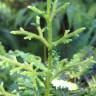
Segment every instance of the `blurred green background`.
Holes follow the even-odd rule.
[[[34,5],[38,8],[43,9],[41,10],[46,10],[46,0],[0,0],[0,40],[7,50],[13,50],[17,49],[22,50],[26,52],[30,52],[40,56],[43,57],[44,57],[44,53],[46,50],[46,49],[43,44],[42,44],[36,40],[29,41],[25,40],[24,41],[22,36],[14,36],[10,34],[10,31],[14,30],[18,30],[21,26],[22,27],[26,30],[30,31],[31,32],[36,32],[36,30],[35,26],[30,23],[35,23],[35,16],[38,15],[27,9],[28,4],[29,5]],[[87,46],[91,46],[96,47],[96,0],[59,0],[58,5],[59,6],[60,6],[66,2],[70,2],[70,5],[66,11],[66,13],[62,12],[57,15],[54,20],[53,25],[53,34],[54,40],[60,37],[64,34],[64,30],[69,29],[71,30],[71,32],[76,29],[82,27],[86,27],[86,28],[85,32],[81,33],[79,38],[75,39],[69,44],[61,46],[55,49],[60,52],[59,53],[61,56],[61,58],[66,57],[71,57],[74,53]],[[40,18],[41,22],[40,21],[41,25],[43,28],[46,24],[46,23],[43,17]]]

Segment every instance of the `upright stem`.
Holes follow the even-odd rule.
[[[48,49],[48,69],[50,70],[51,69],[52,61],[52,24],[51,11],[51,4],[52,0],[47,0],[47,23],[48,37],[49,46]],[[46,87],[45,91],[46,89],[45,96],[50,96],[50,86],[51,74],[49,73],[47,74],[46,83]]]
[[[47,0],[47,23],[48,35],[48,41],[50,45],[50,48],[47,49],[51,49],[52,45],[51,47],[52,43],[52,22],[51,18],[52,20],[51,15],[51,4],[52,0]]]

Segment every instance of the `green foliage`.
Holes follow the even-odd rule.
[[[85,73],[87,69],[90,68],[95,61],[94,62],[93,57],[91,57],[84,59],[84,56],[85,58],[87,52],[85,53],[85,49],[81,50],[82,51],[78,53],[73,56],[73,59],[69,60],[65,59],[63,60],[59,60],[60,58],[55,50],[54,52],[53,50],[52,54],[53,60],[53,64],[51,70],[48,70],[46,65],[42,63],[41,62],[41,58],[37,56],[33,55],[29,53],[25,53],[17,50],[15,51],[10,51],[7,53],[5,53],[5,51],[2,45],[1,46],[0,48],[3,50],[0,52],[3,52],[4,56],[1,56],[2,54],[0,56],[0,69],[2,70],[2,74],[0,76],[0,81],[4,83],[1,83],[1,88],[0,90],[1,94],[7,94],[4,96],[6,96],[9,94],[13,96],[23,96],[30,95],[28,96],[34,95],[38,96],[42,94],[43,95],[44,95],[45,85],[44,80],[45,82],[46,75],[51,72],[51,80],[58,79],[64,77],[64,80],[68,80],[74,78],[78,78]],[[53,88],[51,89],[53,95],[54,93],[56,96],[59,94],[64,94],[62,90],[59,93],[59,89],[56,89],[57,92],[55,94],[53,90],[54,90]],[[65,90],[64,92],[67,92],[66,94],[68,94],[69,92],[70,96],[71,94],[68,90],[68,92]],[[6,87],[7,91],[3,91]],[[83,52],[84,54],[82,54]],[[67,79],[66,77],[67,75]]]
[[[84,30],[86,31],[79,36],[81,37],[77,39],[71,43],[72,48],[71,46],[68,50],[70,50],[68,54],[74,54],[72,53],[76,52],[85,46],[94,45],[95,45],[96,37],[95,39],[96,31],[95,33],[96,25],[96,18],[95,20],[96,14],[96,2],[93,1],[95,0],[90,1],[90,0],[88,1],[84,0],[86,1],[78,0],[70,0],[68,1],[72,4],[68,7],[67,13],[68,19],[69,28],[75,29],[80,27],[85,26],[87,30]],[[61,0],[62,3],[67,2],[66,0]],[[95,36],[92,36],[93,35]]]
[[[71,43],[71,47],[67,49],[66,50],[67,53],[65,53],[69,55],[67,56],[71,56],[80,49],[90,44],[91,45],[95,45],[95,36],[95,22],[96,10],[95,12],[96,6],[95,8],[96,2],[95,4],[94,0],[90,1],[90,0],[89,1],[83,0],[85,1],[79,0],[69,0],[70,6],[68,6],[70,7],[63,9],[67,11],[63,11],[59,12],[60,13],[56,15],[53,21],[53,30],[54,40],[55,40],[62,36],[58,34],[61,33],[61,26],[63,26],[63,33],[65,29],[72,29],[71,32],[75,29],[82,27],[82,26],[86,27],[86,31],[81,34],[80,33],[80,38],[76,39]],[[35,21],[35,17],[37,14],[31,11],[26,9],[26,5],[23,4],[27,3],[26,4],[34,5],[39,9],[43,10],[44,12],[46,9],[46,2],[40,1],[39,3],[34,0],[27,0],[29,1],[23,0],[25,1],[19,0],[8,0],[10,1],[3,0],[1,3],[3,2],[3,4],[1,5],[8,6],[2,9],[1,7],[1,16],[0,17],[2,17],[4,18],[3,20],[1,24],[0,22],[0,28],[2,23],[3,24],[2,27],[7,30],[2,30],[7,32],[4,33],[9,33],[10,29],[12,30],[14,29],[18,29],[19,26],[23,27],[25,29],[29,30],[34,31],[34,29],[32,25],[30,28],[30,22],[33,21],[33,22]],[[12,47],[12,48],[16,48],[23,49],[24,51],[28,49],[33,52],[35,53],[39,50],[35,48],[35,47],[36,46],[32,47],[34,42],[38,43],[35,41],[30,44],[29,42],[27,43],[28,47],[26,48],[25,44],[26,43],[22,44],[21,39],[19,41],[18,38],[14,40],[15,39],[11,36],[7,34],[10,37],[8,38],[4,35],[2,36],[9,41],[14,41],[16,43],[10,42],[9,42]],[[68,0],[60,0],[57,4],[57,6],[58,8],[62,6]],[[1,40],[4,44],[8,46],[5,40],[2,38]],[[7,13],[9,14],[2,14],[2,12],[5,13],[3,12]],[[65,15],[68,17],[64,19],[64,20],[62,19],[66,16]],[[8,10],[10,10],[10,12],[5,12]],[[44,23],[42,19],[41,22],[42,23]],[[9,40],[9,38],[11,38],[13,39]],[[64,48],[60,49],[61,50],[65,49]],[[38,45],[41,45],[39,42]],[[57,2],[56,0],[55,4]],[[63,23],[63,25],[60,24]],[[91,31],[91,32],[88,31],[92,30]],[[7,18],[4,17],[9,17]],[[44,34],[46,34],[45,32]],[[94,33],[94,37],[93,35]],[[4,12],[3,11],[4,10]]]
[[[10,94],[12,93],[17,94],[17,93],[19,94],[15,96],[21,95],[26,96],[28,93],[31,96],[33,94],[33,95],[36,94],[39,89],[38,90],[37,85],[42,88],[43,86],[44,88],[43,78],[44,80],[44,71],[46,74],[47,69],[46,69],[45,65],[42,64],[41,61],[40,57],[32,55],[33,54],[26,53],[19,51],[13,51],[15,52],[10,51],[9,53],[6,53],[6,56],[1,56],[0,54],[0,69],[2,70],[2,74],[0,76],[0,81],[4,83],[4,87],[8,89],[7,90],[11,92]],[[1,84],[1,90],[2,88],[1,93],[3,94],[2,89],[3,91],[2,87],[3,87]],[[10,96],[8,95],[7,94],[7,92],[4,93],[4,94],[6,93],[6,95],[3,96]],[[8,85],[9,83],[9,87]],[[38,94],[40,94],[39,92]],[[33,89],[33,92],[32,91]]]
[[[35,23],[31,22],[36,28],[36,32],[31,32],[26,30],[21,27],[20,30],[15,31],[11,31],[12,34],[17,35],[23,35],[24,39],[33,40],[31,39],[36,39],[42,42],[48,51],[48,57],[46,61],[44,62],[43,63],[41,57],[37,56],[34,55],[30,53],[26,53],[18,50],[6,52],[3,46],[1,44],[0,47],[0,72],[1,70],[0,79],[0,84],[1,82],[0,90],[0,94],[6,96],[48,96],[52,95],[55,96],[59,96],[63,95],[70,96],[77,94],[81,95],[80,92],[82,92],[80,84],[80,79],[82,75],[87,72],[87,70],[91,68],[93,64],[95,64],[96,62],[94,58],[93,54],[89,55],[89,50],[83,49],[82,49],[73,55],[71,59],[67,58],[61,59],[57,52],[56,50],[55,52],[55,48],[59,46],[59,44],[69,44],[73,39],[78,37],[80,34],[84,34],[86,33],[82,33],[85,29],[82,24],[81,21],[82,14],[79,14],[74,12],[69,15],[68,16],[69,23],[70,29],[73,25],[75,30],[76,31],[70,32],[70,30],[65,30],[64,34],[63,36],[54,38],[54,23],[60,12],[60,16],[62,17],[62,13],[65,13],[67,10],[67,14],[69,14],[70,7],[74,7],[73,5],[79,2],[81,5],[83,1],[78,1],[76,2],[72,1],[73,3],[74,4],[69,6],[69,3],[60,4],[59,6],[58,2],[60,1],[56,0],[52,1],[53,0],[47,0],[47,9],[45,10],[42,8],[39,9],[37,6],[28,6],[28,8],[34,12],[35,12],[36,18]],[[19,25],[22,22],[26,20],[28,22],[24,25],[28,24],[33,16],[27,19],[26,15],[23,19],[22,17],[27,10],[28,9],[23,9],[19,14],[16,19],[16,21],[15,26]],[[95,91],[94,83],[96,83],[94,78],[93,77],[92,81],[87,81],[88,85],[84,91],[84,96],[89,96],[85,94],[90,94]],[[88,41],[87,41],[93,32],[94,26],[87,32],[87,39],[84,40],[84,44],[85,46]],[[43,17],[45,20],[46,24],[45,28],[41,26],[40,18]],[[55,86],[51,83],[55,80],[61,80],[61,85],[56,84]],[[75,21],[71,21],[75,16],[73,15],[76,15],[77,19],[81,26],[79,26],[79,24],[74,24],[77,22]],[[94,18],[95,13],[93,12],[91,16],[89,17]],[[66,86],[65,87],[64,82],[67,82],[68,85],[70,85],[70,86]],[[67,88],[71,86],[73,89],[74,88],[76,90],[70,90],[70,87],[69,89]],[[81,6],[76,6],[77,9],[81,8]],[[94,11],[92,7],[89,12]],[[78,90],[74,87],[78,86]],[[20,18],[22,18],[21,22]],[[83,88],[84,90],[84,86],[82,86]],[[60,0],[62,1],[60,3],[64,1]],[[83,28],[79,28],[79,27],[81,27]],[[74,79],[73,80],[73,81],[70,80]]]

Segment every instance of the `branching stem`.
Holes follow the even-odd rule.
[[[47,25],[48,37],[48,41],[49,45],[48,50],[48,69],[51,70],[52,60],[52,23],[51,10],[51,4],[52,0],[47,0]],[[51,74],[49,73],[47,74],[46,83],[46,89],[45,96],[50,96],[50,86]]]

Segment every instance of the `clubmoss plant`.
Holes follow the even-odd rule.
[[[13,34],[20,35],[24,35],[24,39],[26,39],[30,40],[34,38],[40,41],[45,45],[48,50],[48,61],[46,67],[48,69],[46,73],[45,84],[45,95],[43,96],[50,96],[51,88],[51,83],[52,79],[53,79],[63,72],[65,70],[70,67],[75,66],[74,64],[71,66],[66,66],[66,68],[62,68],[64,69],[58,71],[58,72],[55,73],[57,74],[53,74],[53,68],[52,70],[53,63],[52,50],[57,46],[60,44],[64,44],[68,43],[72,41],[72,38],[77,37],[80,35],[78,34],[82,32],[86,29],[84,27],[76,30],[74,32],[70,32],[70,30],[65,30],[64,35],[63,37],[62,35],[62,37],[55,41],[53,41],[52,31],[53,25],[53,20],[57,14],[58,14],[62,11],[66,11],[66,8],[71,4],[67,3],[66,3],[62,5],[58,8],[57,2],[58,3],[59,1],[58,0],[54,0],[54,3],[53,1],[52,3],[53,0],[47,0],[47,10],[45,11],[40,10],[37,8],[33,6],[28,6],[29,9],[38,14],[38,16],[36,16],[36,23],[35,23],[38,33],[38,34],[33,33],[25,30],[22,28],[19,29],[21,30],[15,31],[10,32]],[[43,16],[45,18],[47,25],[45,28],[41,28],[40,23],[40,16]],[[44,36],[44,32],[48,33],[47,34],[47,38],[45,37]],[[60,64],[64,61],[63,60],[59,62],[61,63]],[[88,62],[89,62],[87,59],[85,63]],[[35,94],[34,96],[36,96]]]

